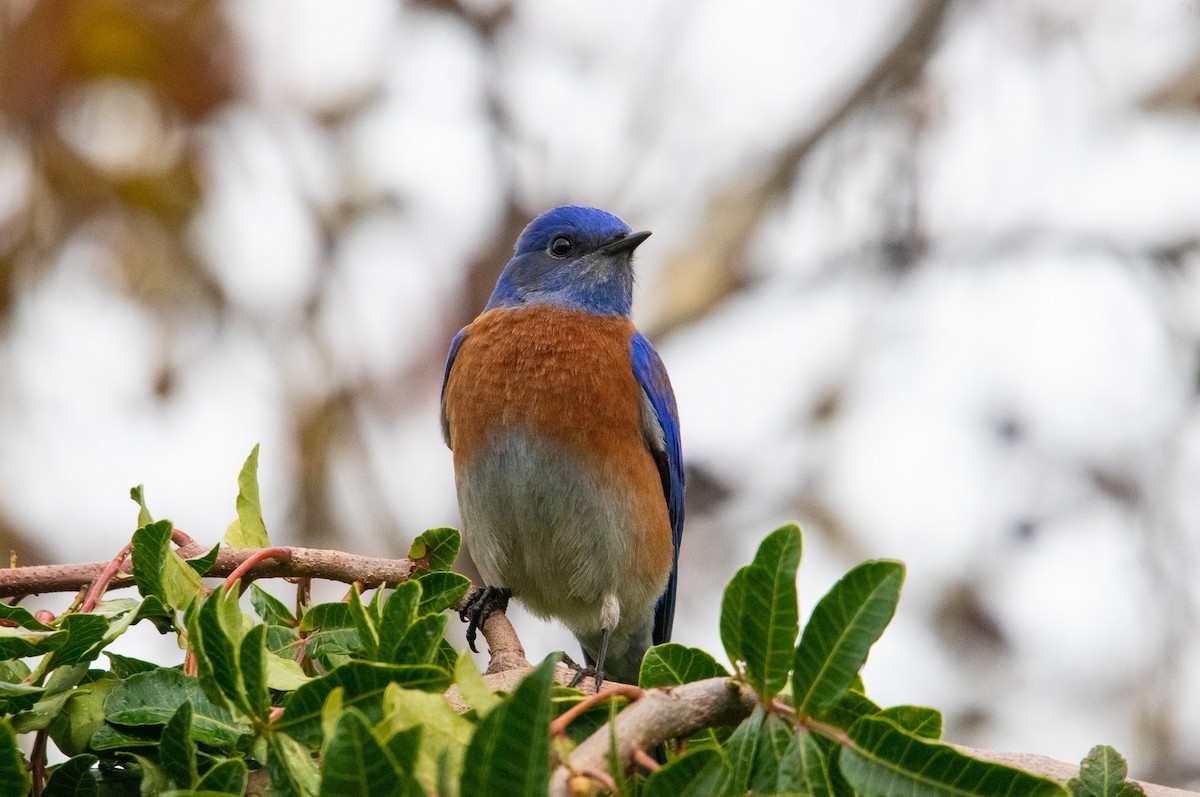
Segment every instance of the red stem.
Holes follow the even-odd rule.
[[[87,613],[95,608],[112,580],[116,576],[125,560],[129,556],[132,546],[132,541],[124,546],[121,550],[107,565],[90,587],[82,605],[79,610],[80,613]]]
[[[233,585],[254,566],[266,559],[273,558],[283,561],[290,559],[291,553],[287,548],[268,548],[257,551],[242,562],[227,578],[225,584],[227,590],[232,589]]]
[[[45,772],[47,760],[46,746],[48,733],[48,729],[40,729],[36,734],[31,755],[32,797],[40,797],[43,791],[45,783]]]
[[[560,737],[565,736],[567,726],[576,718],[596,704],[616,696],[623,696],[633,701],[639,698],[644,694],[644,690],[635,686],[614,682],[604,684],[607,687],[600,692],[590,695],[566,711],[551,723],[550,730],[552,735]]]

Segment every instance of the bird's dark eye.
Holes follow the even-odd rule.
[[[559,258],[563,258],[569,255],[573,251],[574,246],[570,239],[564,236],[558,236],[551,241],[548,250],[551,255]]]

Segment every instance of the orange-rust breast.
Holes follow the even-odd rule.
[[[641,439],[640,394],[630,363],[630,343],[634,328],[625,317],[601,317],[577,311],[544,306],[518,309],[498,309],[484,313],[467,328],[446,387],[447,414],[455,459],[468,458],[493,436],[523,430],[552,439],[583,456],[609,463],[628,456],[631,443],[645,454]]]

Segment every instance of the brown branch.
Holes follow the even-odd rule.
[[[953,745],[958,751],[976,758],[1020,769],[1065,784],[1069,779],[1078,776],[1079,766],[1037,754],[998,752],[958,745]],[[1197,797],[1200,793],[1139,781],[1135,781],[1142,789],[1147,797]]]
[[[702,728],[736,724],[750,714],[757,702],[755,692],[748,685],[732,683],[729,678],[714,678],[678,686],[668,691],[648,690],[635,702],[626,708],[610,723],[595,732],[572,752],[565,766],[559,767],[552,777],[550,793],[556,796],[569,794],[568,785],[573,773],[608,770],[611,742],[615,735],[617,748],[614,753],[617,766],[627,771],[635,761],[636,752],[653,746],[665,740],[686,736]]]
[[[306,548],[282,548],[274,550],[286,552],[284,560],[261,561],[250,568],[242,577],[246,582],[263,578],[297,577],[326,579],[346,583],[359,582],[369,587],[395,584],[408,579],[415,567],[410,559],[383,559],[329,550]],[[105,561],[85,564],[59,564],[0,569],[0,597],[77,591],[94,583],[111,563]],[[226,578],[250,558],[261,555],[261,549],[226,548],[219,551],[216,561],[206,576]],[[110,590],[133,585],[129,564],[124,563],[110,585]],[[207,547],[192,543],[177,550],[185,559],[197,557],[209,552]]]

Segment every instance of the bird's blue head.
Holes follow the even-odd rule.
[[[597,209],[572,206],[562,206],[546,212],[531,222],[518,238],[513,257],[505,267],[485,309],[510,308],[538,304],[547,304],[581,310],[600,315],[630,315],[633,281],[631,259],[633,250],[649,236],[650,232],[635,232],[617,217]]]

